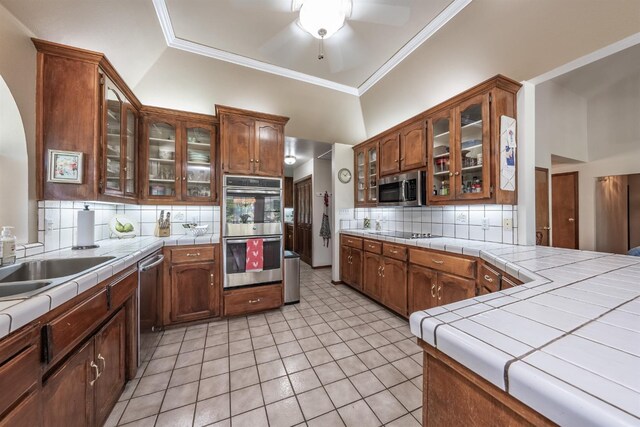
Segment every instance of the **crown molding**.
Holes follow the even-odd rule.
[[[296,71],[225,51],[177,37],[174,32],[169,13],[165,0],[152,0],[167,46],[203,56],[227,62],[284,77],[323,87],[356,96],[360,96],[365,93],[423,43],[439,30],[443,26],[473,0],[455,0],[439,14],[424,28],[406,44],[361,85],[357,87],[350,86]]]

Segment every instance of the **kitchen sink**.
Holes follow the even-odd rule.
[[[24,297],[25,298],[48,288],[54,282],[50,281],[32,281],[30,282],[20,282],[6,283],[4,284],[0,283],[0,300],[5,299],[15,299]]]
[[[29,261],[6,267],[0,269],[0,283],[15,282],[34,281],[52,279],[73,275],[84,271],[116,258],[112,256],[103,256],[101,257],[73,258],[65,258]]]

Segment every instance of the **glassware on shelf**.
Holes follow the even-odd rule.
[[[176,166],[175,162],[176,142],[176,131],[175,127],[167,123],[158,122],[160,123],[150,123],[149,132],[149,153],[148,168],[149,194],[153,196],[175,196],[176,192]]]

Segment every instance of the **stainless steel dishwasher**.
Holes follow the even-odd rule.
[[[164,260],[161,249],[145,258],[138,263],[138,273],[139,277],[137,293],[138,309],[138,359],[139,363],[145,358],[146,354],[142,354],[154,347],[156,332],[161,324],[160,316],[161,312],[163,268],[162,264]]]

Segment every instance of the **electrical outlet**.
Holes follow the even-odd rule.
[[[489,219],[485,217],[482,220],[482,229],[484,230],[488,230],[490,225],[489,223]]]
[[[512,229],[512,219],[510,218],[504,218],[503,221],[503,227],[505,231],[511,231]]]

